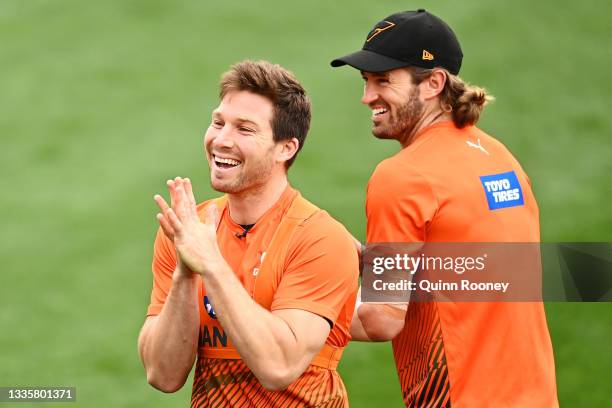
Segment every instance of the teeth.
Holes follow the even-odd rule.
[[[219,163],[221,163],[228,164],[234,166],[238,165],[242,162],[233,159],[225,158],[221,158],[217,156],[215,156],[215,161]]]
[[[376,108],[372,110],[374,116],[375,115],[379,115],[387,112],[387,109],[383,108]]]

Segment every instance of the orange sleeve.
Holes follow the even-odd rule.
[[[356,295],[359,269],[357,251],[347,230],[324,212],[320,212],[307,222],[292,238],[285,262],[285,271],[276,292],[270,310],[286,309],[290,308],[305,310],[321,316],[328,320],[331,324],[335,324],[338,317],[350,297]]]
[[[172,243],[164,234],[160,227],[155,238],[152,267],[153,277],[153,287],[151,295],[151,301],[147,311],[147,316],[151,316],[158,315],[161,311],[170,290],[172,283],[172,277],[176,264],[176,253]]]
[[[379,164],[369,181],[367,188],[366,206],[367,226],[366,230],[367,242],[426,242],[426,231],[428,224],[434,217],[438,207],[438,202],[430,184],[420,173],[406,165],[401,165],[388,159]]]

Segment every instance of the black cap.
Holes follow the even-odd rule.
[[[382,72],[408,66],[416,66],[424,68],[443,67],[456,76],[459,72],[463,56],[459,42],[451,28],[439,18],[422,9],[415,11],[409,11],[392,14],[376,24],[368,34],[362,50],[331,61],[332,67],[339,67],[347,64],[362,71],[375,72]]]

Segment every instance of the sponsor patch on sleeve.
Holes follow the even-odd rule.
[[[491,175],[479,176],[487,198],[489,209],[492,210],[523,205],[524,203],[522,188],[514,171]]]

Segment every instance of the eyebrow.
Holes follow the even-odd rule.
[[[259,128],[259,126],[253,121],[249,119],[241,117],[240,117],[235,120],[239,123],[244,124],[249,124],[256,128],[257,131]]]
[[[235,122],[242,124],[249,124],[256,128],[256,130],[259,130],[259,127],[257,123],[252,120],[245,117],[239,117],[235,119]],[[222,118],[222,114],[218,110],[214,110],[212,113],[212,117],[215,118]]]

